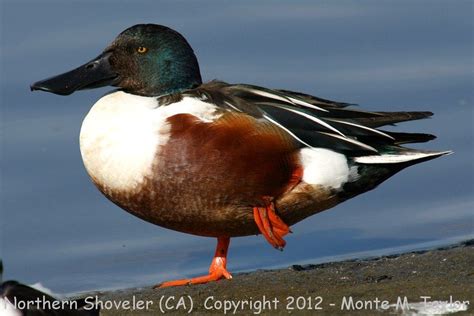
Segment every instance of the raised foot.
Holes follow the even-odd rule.
[[[277,249],[281,250],[285,247],[286,243],[283,237],[291,231],[289,227],[275,212],[274,207],[272,203],[265,207],[254,207],[253,210],[254,215],[254,219],[260,231],[268,242]]]
[[[194,284],[201,284],[222,279],[231,279],[232,277],[230,273],[226,270],[227,253],[230,241],[230,238],[226,237],[218,237],[218,243],[214,257],[210,266],[208,275],[187,279],[176,280],[164,282],[156,285],[152,288],[162,288],[176,286],[180,286]]]

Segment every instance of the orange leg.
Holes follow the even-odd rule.
[[[218,237],[218,241],[215,254],[210,266],[208,275],[193,278],[189,279],[184,279],[165,282],[154,286],[154,288],[162,288],[166,287],[186,285],[191,284],[200,284],[218,280],[223,278],[228,279],[232,278],[231,274],[227,271],[226,267],[227,259],[227,254],[230,241],[230,237]]]
[[[284,236],[290,232],[291,232],[288,226],[283,221],[275,212],[273,205],[272,203],[265,207],[254,207],[253,209],[254,219],[260,231],[268,242],[277,249],[281,250],[285,247],[286,243],[283,239]]]

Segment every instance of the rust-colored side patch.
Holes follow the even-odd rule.
[[[226,196],[235,203],[257,206],[264,202],[261,198],[265,196],[276,197],[283,193],[299,163],[294,143],[279,129],[268,123],[260,122],[244,114],[235,114],[229,113],[212,123],[201,122],[193,116],[188,114],[175,115],[169,119],[172,127],[170,140],[162,150],[159,159],[159,172],[174,172],[168,176],[180,177],[180,184],[186,186],[183,180],[193,182],[194,178],[208,178],[214,180],[190,189],[197,195],[203,197],[211,197],[218,193]],[[187,165],[185,169],[180,170],[176,169],[177,162]]]

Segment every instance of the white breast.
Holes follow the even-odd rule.
[[[151,175],[153,163],[161,145],[165,145],[169,137],[170,127],[166,119],[176,114],[187,113],[194,115],[205,121],[210,121],[216,119],[215,106],[196,99],[187,97],[179,102],[160,107],[156,97],[145,97],[129,94],[121,91],[117,91],[106,95],[96,102],[84,120],[81,128],[80,139],[81,154],[88,173],[100,183],[112,189],[126,190],[134,188],[142,182],[146,176]]]

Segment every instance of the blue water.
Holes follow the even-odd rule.
[[[275,251],[259,236],[232,239],[229,257],[229,270],[236,271],[289,265],[300,262],[315,262],[371,253],[387,253],[396,249],[410,250],[425,245],[445,244],[472,237],[474,233],[473,29],[472,1],[353,2],[271,1],[252,2],[130,1],[126,2],[98,1],[43,1],[1,1],[1,211],[1,258],[4,263],[4,279],[17,279],[26,283],[40,283],[56,292],[63,293],[154,284],[165,279],[205,273],[214,250],[215,240],[182,234],[151,225],[126,213],[105,199],[90,182],[81,162],[78,139],[81,122],[90,107],[107,89],[79,92],[69,97],[29,92],[29,83],[73,68],[96,56],[120,31],[133,24],[146,22],[163,24],[179,30],[195,48],[205,80],[218,79],[301,91],[332,99],[357,103],[367,109],[384,111],[413,110],[431,110],[437,114],[432,119],[407,123],[391,129],[434,133],[440,137],[435,141],[417,146],[429,149],[454,150],[456,154],[410,168],[395,176],[377,189],[295,225],[284,252]]]

